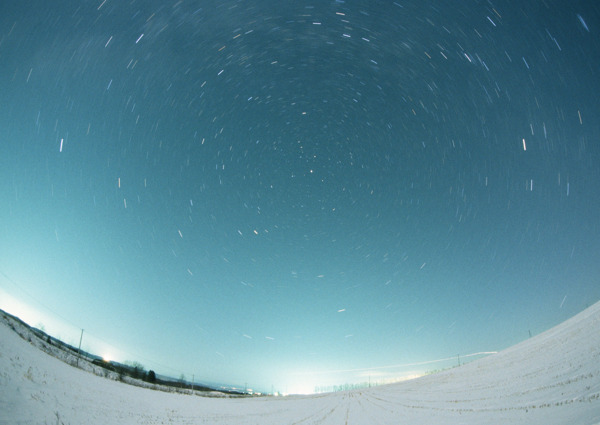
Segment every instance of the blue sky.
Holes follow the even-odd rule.
[[[316,386],[401,377],[448,365],[442,362],[422,366],[415,363],[504,348],[559,323],[599,299],[599,128],[598,121],[599,9],[584,2],[550,5],[471,2],[460,5],[428,5],[421,2],[336,3],[210,2],[105,2],[1,5],[0,218],[0,308],[26,316],[73,343],[84,329],[84,346],[120,360],[135,360],[160,372],[210,382],[288,392],[312,390]]]

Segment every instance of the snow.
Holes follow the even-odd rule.
[[[0,424],[306,424],[590,424],[600,424],[600,302],[558,326],[499,353],[444,372],[401,383],[345,392],[307,396],[228,398],[215,398],[163,392],[129,385],[76,368],[40,350],[37,338],[31,336],[31,343],[12,330],[5,319],[0,323]]]

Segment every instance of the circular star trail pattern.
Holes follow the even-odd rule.
[[[558,323],[599,299],[599,164],[600,10],[587,2],[424,2],[130,1],[9,2],[0,6],[0,165],[0,259],[3,290],[86,330],[84,341],[95,352],[108,345],[126,360],[135,360],[164,373],[209,382],[290,392],[317,386],[390,379],[426,371],[427,367],[385,368],[390,366],[504,348]],[[78,343],[78,330],[62,332],[67,342]]]

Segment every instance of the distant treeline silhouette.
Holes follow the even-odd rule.
[[[246,395],[242,392],[233,390],[212,388],[207,386],[186,381],[183,375],[178,379],[172,378],[166,376],[158,375],[152,370],[146,371],[144,366],[136,361],[130,361],[123,363],[112,361],[106,361],[100,356],[84,351],[46,333],[45,331],[31,326],[24,322],[20,319],[0,309],[0,313],[7,318],[9,327],[22,337],[32,343],[32,335],[38,338],[42,349],[50,354],[57,349],[69,354],[72,359],[83,360],[100,367],[105,370],[104,376],[108,377],[111,372],[115,373],[120,381],[126,382],[125,377],[143,381],[149,383],[172,388],[193,390],[203,392],[211,392],[215,391],[232,395]],[[76,366],[75,362],[64,360],[69,364]]]

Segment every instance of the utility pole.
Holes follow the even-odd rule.
[[[192,383],[191,388],[193,392],[194,389],[194,373],[192,376]]]
[[[81,333],[79,345],[78,351],[78,355],[76,363],[77,368],[78,366],[79,359],[80,357],[81,347],[82,339],[84,330],[82,327]]]

